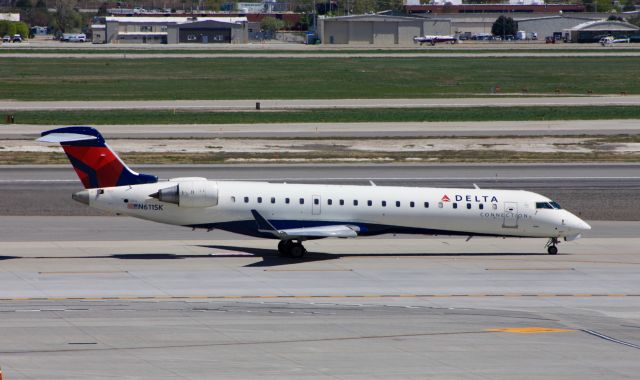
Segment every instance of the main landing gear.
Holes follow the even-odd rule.
[[[546,246],[549,255],[554,255],[558,253],[557,243],[558,245],[559,241],[558,238],[554,237],[553,237],[551,238],[550,238]]]
[[[300,258],[304,256],[307,252],[307,251],[302,244],[301,241],[285,240],[281,240],[278,245],[278,251],[280,256],[285,257]]]

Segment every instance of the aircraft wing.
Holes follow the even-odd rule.
[[[357,226],[347,225],[330,225],[313,227],[309,227],[289,229],[277,229],[256,210],[251,210],[252,214],[257,222],[258,227],[258,231],[272,234],[280,239],[314,238],[334,237],[343,238],[352,238],[358,235],[359,229]]]

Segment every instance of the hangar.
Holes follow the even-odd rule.
[[[331,17],[319,18],[318,23],[318,34],[323,44],[370,45],[413,45],[413,37],[427,34],[440,35],[451,35],[451,21],[447,19],[441,19],[378,15],[358,15],[354,16]]]
[[[187,43],[224,43],[239,44],[248,42],[248,25],[246,17],[145,17],[112,16],[102,18],[100,23],[92,25],[93,43],[162,43],[166,44]]]
[[[518,25],[518,29],[526,32],[528,37],[532,33],[536,33],[539,39],[543,39],[548,36],[552,36],[556,33],[562,33],[565,29],[569,29],[583,23],[596,20],[602,18],[597,16],[581,15],[555,15],[553,16],[521,18],[516,18]]]
[[[603,37],[612,36],[616,38],[630,38],[630,42],[640,42],[640,27],[634,25],[626,22],[609,20],[598,20],[596,21],[586,22],[564,31],[564,36],[569,42],[588,43],[597,42]]]

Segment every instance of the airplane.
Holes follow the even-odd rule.
[[[449,42],[451,44],[455,44],[461,42],[457,38],[447,35],[425,35],[423,36],[417,36],[413,38],[414,43],[420,43],[421,47],[424,43],[428,43],[433,46],[437,43],[445,42]]]
[[[599,43],[603,46],[610,46],[614,44],[621,43],[630,43],[630,38],[621,38],[617,39],[612,36],[605,36],[607,37],[602,37],[599,41]]]
[[[38,141],[61,144],[85,189],[72,194],[72,199],[100,210],[168,224],[209,230],[218,229],[245,235],[279,240],[278,251],[281,256],[299,258],[305,255],[304,241],[331,237],[348,238],[395,233],[431,235],[513,237],[548,238],[546,247],[549,254],[557,254],[560,240],[571,241],[580,238],[583,232],[592,229],[588,224],[547,197],[529,191],[470,188],[445,188],[378,186],[330,185],[210,180],[198,177],[174,178],[160,181],[157,176],[134,172],[111,150],[98,130],[85,126],[71,126],[42,132]]]

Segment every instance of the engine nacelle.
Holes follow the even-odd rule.
[[[216,206],[218,203],[218,189],[217,182],[203,181],[188,181],[186,182],[181,182],[173,186],[162,189],[150,196],[163,202],[172,203],[182,207],[191,207],[191,208]]]

